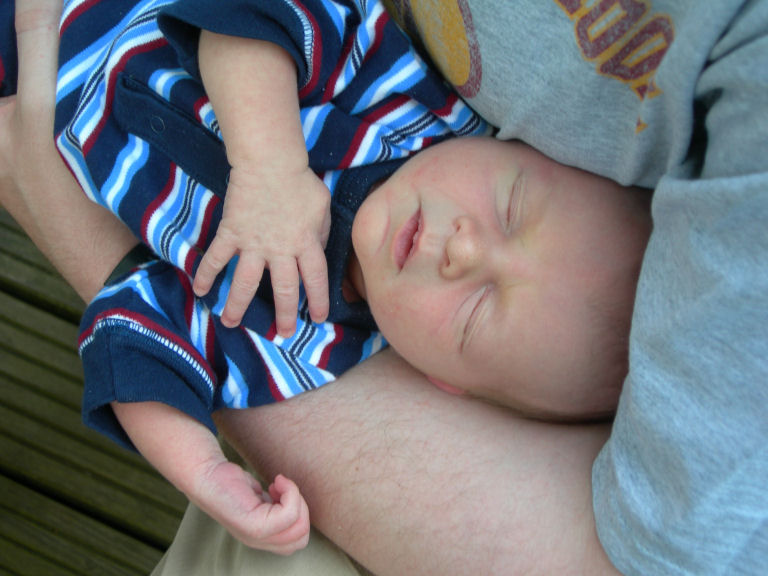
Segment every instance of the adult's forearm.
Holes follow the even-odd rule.
[[[51,154],[49,163],[29,180],[24,180],[15,191],[0,184],[3,190],[0,201],[23,228],[48,259],[86,302],[90,301],[102,286],[104,281],[119,261],[137,242],[130,232],[112,215],[104,209],[90,202],[76,185],[58,157]]]
[[[56,152],[53,141],[54,91],[58,41],[57,26],[61,8],[61,0],[29,0],[15,4],[19,61],[18,96],[0,108],[0,202],[12,215],[85,301],[94,296],[113,268],[137,241],[119,221],[104,209],[90,202],[83,194]]]
[[[608,435],[607,426],[557,426],[520,419],[506,411],[482,403],[447,395],[431,386],[389,350],[344,375],[337,383],[278,405],[220,414],[220,425],[226,436],[249,461],[270,476],[282,471],[295,479],[309,502],[313,524],[378,576],[408,574],[615,574],[596,539],[591,501],[591,463]]]

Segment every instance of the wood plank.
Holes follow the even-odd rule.
[[[75,381],[83,381],[83,370],[81,362],[73,347],[66,348],[41,338],[35,334],[8,322],[0,322],[0,345],[20,357],[39,364]]]
[[[0,472],[38,490],[55,495],[63,502],[75,503],[86,513],[161,547],[169,545],[178,526],[183,511],[171,503],[144,499],[145,491],[138,492],[115,483],[115,472],[119,470],[132,479],[141,480],[137,470],[126,471],[126,466],[113,458],[102,457],[97,459],[100,465],[86,464],[85,460],[94,453],[68,438],[56,435],[45,435],[41,425],[4,407],[0,408]],[[36,442],[48,443],[44,446],[36,446]]]
[[[50,365],[23,357],[23,349],[27,347],[39,351],[52,346],[44,341],[40,342],[30,334],[23,333],[18,337],[11,338],[16,344],[11,351],[3,349],[8,345],[7,339],[0,338],[0,396],[5,404],[17,412],[23,412],[47,426],[115,457],[136,467],[149,471],[155,476],[160,477],[141,457],[125,450],[106,438],[86,428],[81,423],[80,410],[82,383],[80,363],[72,343],[66,343],[67,349],[53,345],[53,351],[62,351],[59,355],[49,352],[43,355],[53,360]],[[180,506],[184,505],[173,488],[163,491],[159,486],[152,486],[152,492],[162,492],[162,499],[174,502]],[[60,374],[57,367],[63,363],[62,356],[71,366],[69,377]],[[3,326],[0,318],[0,335],[18,331],[13,327]],[[36,323],[43,325],[50,320],[56,320],[42,312]],[[73,326],[61,326],[65,335],[60,342],[68,340],[65,328]],[[79,378],[71,378],[75,370]]]
[[[5,378],[22,384],[41,395],[52,399],[76,411],[80,409],[83,385],[81,380],[73,380],[33,361],[22,357],[4,347],[0,340],[0,374]]]
[[[146,574],[153,569],[162,555],[161,551],[51,500],[11,480],[0,476],[0,491],[3,495],[3,513],[0,517],[0,536],[21,547],[34,551],[40,556],[81,574],[137,575]]]
[[[81,576],[59,565],[41,557],[37,554],[12,542],[0,537],[0,562],[9,571],[6,573],[16,576],[20,575],[71,576]]]
[[[26,518],[20,517],[6,510],[0,517],[0,533],[6,534],[15,544],[26,549],[34,550],[35,554],[56,563],[78,574],[109,574],[115,576],[138,576],[142,572],[123,565],[119,560],[107,559],[70,541],[59,532],[44,529],[34,522]]]
[[[176,490],[165,481],[144,458],[123,448],[104,436],[86,427],[82,422],[79,408],[65,405],[53,400],[18,382],[0,376],[0,403],[18,414],[23,414],[48,428],[51,434],[60,434],[68,436],[81,443],[104,454],[108,454],[134,468],[141,469],[145,473],[159,481],[151,487],[151,492],[164,501],[175,502],[175,506],[183,507],[185,503]]]
[[[21,327],[45,340],[64,348],[69,349],[75,352],[78,334],[78,324],[70,321],[64,320],[50,313],[30,305],[6,293],[0,292],[0,319],[4,320],[9,324]]]
[[[82,367],[76,351],[77,325],[85,305],[8,214],[0,208],[0,574],[78,575],[87,574],[148,574],[172,539],[187,503],[185,499],[138,455],[130,453],[82,425],[79,412],[82,393]]]
[[[116,456],[104,453],[90,445],[79,441],[67,433],[47,426],[32,414],[20,413],[4,404],[0,404],[0,432],[9,439],[15,440],[38,453],[81,473],[93,482],[102,482],[109,490],[123,492],[127,496],[139,499],[142,506],[154,506],[168,514],[180,517],[186,505],[186,499],[150,467],[140,466],[127,457],[131,454],[125,451]],[[28,471],[17,466],[17,470]]]
[[[60,276],[45,275],[41,274],[39,268],[33,267],[10,256],[6,253],[0,252],[0,290],[13,294],[33,304],[76,323],[82,314],[84,303],[69,285]]]
[[[37,248],[22,229],[5,210],[0,207],[0,241],[0,251],[4,252],[32,266],[49,275],[57,275],[55,268]]]
[[[22,383],[44,395],[79,411],[83,386],[82,367],[76,351],[77,326],[0,292],[0,373],[17,382]],[[61,363],[65,365],[65,370],[60,370]],[[56,351],[51,355],[50,350]]]
[[[0,251],[0,290],[10,293],[41,308],[74,322],[78,322],[86,305],[69,285],[60,276],[46,275],[41,275],[39,269],[32,267]]]
[[[9,292],[76,323],[86,306],[73,289],[68,285],[5,210],[0,207],[0,290]]]
[[[19,515],[32,520],[40,519],[38,524],[57,530],[62,530],[73,535],[72,539],[84,545],[88,545],[102,554],[119,558],[130,556],[125,558],[127,565],[139,567],[153,566],[158,559],[158,549],[118,531],[32,490],[4,476],[0,476],[0,493],[6,495],[3,506]]]

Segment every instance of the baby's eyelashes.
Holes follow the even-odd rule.
[[[523,174],[519,173],[513,184],[512,188],[508,196],[508,200],[502,221],[503,227],[506,232],[510,233],[517,229],[522,221],[525,192],[525,178]]]

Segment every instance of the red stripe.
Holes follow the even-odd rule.
[[[262,358],[262,361],[265,365],[265,371],[267,375],[268,379],[268,385],[270,393],[277,403],[286,399],[279,389],[266,365]]]
[[[318,367],[321,369],[326,369],[332,352],[335,347],[343,340],[344,335],[344,331],[343,326],[338,324],[334,324],[336,335],[334,339],[323,351],[318,363]]]
[[[212,314],[207,315],[206,328],[206,332],[204,348],[205,348],[207,358],[214,359],[216,338],[215,337],[215,323],[212,319]]]
[[[179,284],[181,285],[185,295],[184,302],[184,316],[186,325],[188,329],[191,325],[194,308],[195,298],[189,278],[184,271],[174,268],[176,272]]]
[[[149,239],[149,230],[148,232],[149,223],[153,215],[162,204],[168,197],[175,184],[175,177],[176,165],[171,162],[169,166],[169,176],[164,187],[154,200],[150,204],[144,213],[142,219],[141,230],[142,238],[147,245],[152,246],[152,245]]]
[[[205,207],[198,237],[194,239],[194,245],[188,252],[183,265],[184,269],[188,275],[192,276],[194,272],[196,263],[200,259],[205,246],[208,244],[208,238],[213,219],[213,213],[215,209],[221,202],[220,197],[211,194],[210,198]]]
[[[345,169],[349,167],[354,159],[355,156],[364,137],[367,132],[370,125],[362,121],[355,134],[347,152],[339,164],[339,169]]]
[[[265,374],[267,375],[268,388],[273,398],[278,402],[286,399],[284,395],[280,391],[265,360],[254,343],[254,347],[262,362]],[[273,321],[266,335],[266,339],[272,343],[277,335],[276,325]]]
[[[408,102],[409,98],[404,95],[400,95],[386,102],[375,109],[363,118],[355,134],[347,152],[339,164],[338,169],[344,169],[349,168],[355,157],[366,134],[372,125],[378,120],[399,107]]]
[[[335,95],[334,92],[337,81],[344,67],[355,42],[354,36],[350,35],[343,47],[342,52],[337,65],[326,84],[322,100],[323,103],[329,102]]]
[[[193,274],[195,263],[199,257],[199,253],[195,248],[191,248],[188,252],[183,264],[183,268],[186,274],[192,276]]]
[[[445,117],[449,116],[452,112],[458,100],[458,96],[452,92],[448,94],[445,105],[439,109],[433,111],[433,113],[440,117]]]
[[[201,116],[200,111],[203,107],[209,103],[209,100],[207,96],[203,96],[196,101],[193,106],[195,115],[199,122],[203,123],[203,120]]]
[[[194,347],[184,340],[177,337],[177,335],[169,331],[148,318],[135,312],[122,308],[114,308],[98,314],[88,329],[83,332],[78,341],[78,346],[93,333],[95,326],[101,321],[113,317],[119,316],[127,318],[136,322],[151,331],[172,342],[181,348],[192,357],[203,368],[210,379],[215,382],[215,376],[211,373],[210,368],[206,361]]]
[[[72,11],[66,19],[61,23],[60,28],[60,35],[62,35],[72,22],[77,19],[77,18],[96,4],[97,4],[102,0],[88,0],[79,5],[76,9]]]
[[[221,202],[220,196],[213,195],[206,207],[204,214],[200,232],[197,242],[197,247],[202,247],[207,245],[213,218],[213,214],[215,210]]]
[[[383,39],[383,30],[389,20],[389,14],[384,10],[380,15],[374,27],[375,41],[368,51],[364,59],[364,62],[377,51]]]
[[[334,95],[334,88],[341,73],[345,66],[351,52],[355,44],[356,39],[354,35],[349,35],[343,48],[337,66],[326,83],[322,101],[327,102],[331,100]],[[363,61],[367,61],[378,49],[383,39],[383,29],[386,25],[389,19],[388,13],[385,10],[379,17],[374,27],[374,42],[365,54]]]
[[[399,95],[387,100],[383,103],[375,108],[364,117],[365,121],[370,124],[373,124],[388,114],[400,107],[406,104],[411,100],[407,95]]]
[[[269,330],[265,336],[265,338],[271,342],[275,341],[274,340],[277,336],[278,335],[276,327],[276,323],[277,322],[273,321],[270,326]]]

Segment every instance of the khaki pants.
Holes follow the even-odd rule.
[[[320,533],[312,530],[308,547],[287,557],[248,548],[229,535],[227,531],[193,505],[189,505],[172,544],[151,576],[358,576],[367,576],[368,572],[358,567],[351,559]]]

